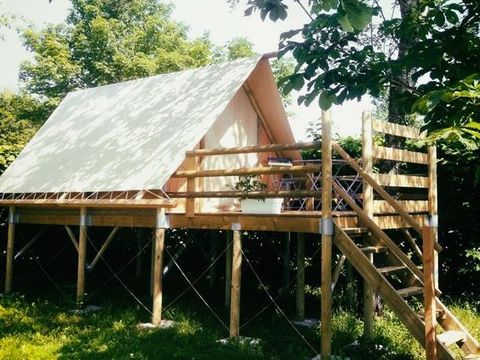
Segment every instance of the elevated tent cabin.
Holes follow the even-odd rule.
[[[233,237],[232,252],[226,251],[228,264],[227,289],[230,301],[230,337],[239,337],[242,248],[242,230],[297,232],[297,317],[304,317],[304,282],[305,232],[321,236],[322,257],[321,287],[321,358],[330,357],[332,292],[345,258],[351,263],[364,279],[365,336],[373,336],[373,291],[377,291],[418,341],[426,347],[430,358],[454,359],[448,345],[455,343],[472,359],[480,353],[479,344],[440,301],[435,280],[436,252],[442,248],[437,241],[437,224],[435,148],[423,153],[372,145],[373,132],[417,139],[423,137],[417,129],[374,120],[366,113],[363,117],[363,155],[360,162],[350,157],[331,137],[331,121],[329,112],[323,112],[322,142],[295,143],[268,60],[259,56],[241,60],[78,91],[68,94],[48,120],[13,163],[0,177],[0,206],[9,207],[5,292],[12,291],[16,225],[25,224],[63,225],[78,251],[77,300],[80,305],[84,301],[87,234],[89,226],[113,227],[112,232],[91,263],[98,260],[120,227],[149,227],[156,230],[152,251],[153,297],[153,324],[162,322],[162,275],[165,228],[226,229]],[[261,176],[268,185],[267,190],[248,192],[249,198],[282,198],[283,206],[281,213],[245,213],[238,208],[238,198],[246,195],[230,186],[241,175]],[[373,172],[373,160],[383,160],[423,164],[424,174],[378,174]],[[386,232],[387,228],[402,232],[419,260],[424,263],[423,271]],[[404,299],[419,294],[424,295],[425,311],[421,316]],[[303,160],[300,151],[321,149],[321,160]],[[423,194],[421,198],[398,198],[398,189],[412,189]],[[332,244],[343,253],[344,258],[332,272]],[[403,288],[393,287],[389,275],[402,272]],[[436,338],[435,328],[437,321],[446,330]],[[346,175],[340,170],[347,167],[356,175]],[[78,239],[71,230],[71,226],[79,226]],[[423,239],[423,250],[414,238]]]

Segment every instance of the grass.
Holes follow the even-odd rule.
[[[274,360],[311,359],[315,354],[281,316],[272,310],[241,331],[245,334],[263,339],[257,347],[247,347],[239,344],[221,345],[215,341],[227,335],[226,330],[200,304],[182,303],[166,312],[166,317],[177,322],[178,326],[172,329],[143,331],[137,329],[136,324],[149,320],[146,312],[123,303],[105,303],[99,312],[77,315],[68,311],[70,305],[57,300],[36,300],[24,296],[0,297],[0,359],[152,359],[212,360],[219,359],[267,359]],[[351,344],[361,339],[362,322],[348,312],[336,312],[333,321],[333,353],[357,359],[420,359],[424,357],[422,349],[388,309],[384,316],[376,321],[376,337],[370,344],[360,341],[356,346]],[[480,314],[469,306],[452,306],[455,313],[476,336],[480,336]],[[306,340],[317,348],[320,340],[319,329],[299,329]],[[224,318],[228,318],[226,310],[217,309]]]

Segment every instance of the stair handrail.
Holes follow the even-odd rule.
[[[393,207],[398,214],[417,232],[420,237],[422,237],[422,228],[401,204],[400,204],[379,184],[367,173],[365,172],[355,159],[350,156],[339,144],[332,140],[332,147],[353,169],[359,173],[361,177],[371,185],[374,189],[389,205]],[[435,241],[434,246],[436,251],[440,253],[443,249],[439,243]]]

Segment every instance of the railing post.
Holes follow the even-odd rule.
[[[426,360],[437,360],[436,328],[436,310],[435,287],[435,281],[434,240],[434,234],[435,228],[430,226],[423,226],[423,254],[424,276],[424,302],[425,336]]]
[[[373,140],[372,119],[370,113],[366,112],[362,112],[362,152],[363,168],[364,172],[371,176],[373,173]],[[367,339],[373,338],[374,326],[374,292],[372,287],[365,281],[363,281],[363,291],[364,307],[363,311],[364,319],[364,329],[363,336]],[[369,217],[369,218],[373,220],[374,210],[373,212],[374,196],[373,187],[363,178],[363,208]],[[373,255],[372,253],[368,255],[370,260],[373,264]]]
[[[193,217],[195,213],[196,200],[192,197],[193,198],[187,198],[185,206],[186,206],[185,211],[187,217]],[[196,156],[187,156],[185,164],[187,171],[192,171],[197,170],[197,160]],[[196,177],[187,177],[187,193],[191,193],[196,191]]]
[[[331,291],[332,277],[331,269],[332,263],[332,248],[333,230],[332,207],[332,155],[331,132],[331,116],[329,111],[322,111],[322,208],[321,231],[322,255],[321,276],[321,354],[323,360],[329,360],[331,353],[331,339],[332,335],[331,328],[332,298],[332,289]]]
[[[437,185],[437,152],[435,146],[429,146],[428,151],[428,197],[429,219],[429,225],[433,227],[432,232],[433,242],[435,245],[438,241],[438,208]],[[435,286],[438,290],[439,287],[438,260],[438,253],[436,250],[434,253],[434,278]]]

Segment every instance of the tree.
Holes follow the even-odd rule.
[[[280,56],[291,52],[297,63],[294,74],[287,79],[286,89],[301,89],[306,83],[306,94],[299,98],[299,102],[309,104],[317,99],[322,109],[327,109],[333,104],[339,104],[348,99],[360,99],[365,93],[377,98],[385,89],[389,89],[389,121],[405,122],[404,114],[410,113],[413,103],[425,94],[451,85],[480,70],[480,39],[478,35],[480,20],[480,2],[472,0],[455,1],[447,0],[400,0],[400,11],[394,11],[392,18],[387,18],[387,7],[374,0],[373,4],[364,0],[310,0],[307,7],[297,0],[248,0],[245,14],[249,15],[258,10],[263,20],[268,16],[272,21],[283,20],[288,16],[288,4],[298,4],[304,8],[309,20],[302,29],[295,29],[282,34],[280,44]]]
[[[172,7],[157,0],[114,1],[110,0],[72,0],[72,6],[65,25],[50,26],[40,32],[30,28],[23,32],[24,45],[34,54],[34,62],[22,63],[20,76],[25,85],[25,89],[31,94],[59,101],[68,91],[173,71],[205,65],[211,61],[211,44],[207,36],[192,40],[187,39],[187,27],[170,19]]]
[[[45,106],[38,101],[25,94],[14,94],[9,92],[5,92],[0,95],[0,175],[10,165],[33,135],[34,135],[45,116]]]

